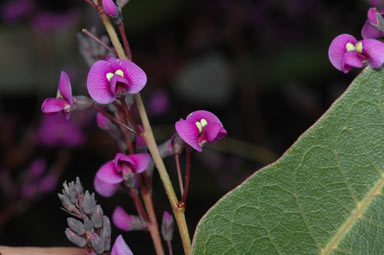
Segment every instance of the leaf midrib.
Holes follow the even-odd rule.
[[[339,229],[334,236],[330,241],[326,247],[321,251],[321,255],[329,255],[334,250],[335,250],[340,242],[353,226],[356,221],[362,216],[366,208],[368,208],[371,203],[376,196],[381,194],[381,191],[384,185],[384,175],[383,173],[378,182],[374,185],[370,191],[357,205],[351,216]]]

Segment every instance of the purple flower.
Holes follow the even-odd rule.
[[[132,229],[132,223],[131,225],[132,219],[132,217],[125,212],[120,206],[117,206],[114,211],[112,216],[112,220],[115,225],[120,229],[126,231],[128,231]]]
[[[147,167],[149,163],[150,159],[150,155],[147,153],[137,154],[125,155],[121,153],[117,153],[114,160],[106,163],[100,168],[96,174],[98,178],[107,183],[114,184],[119,183],[123,181],[128,179],[130,174],[135,173],[140,173],[144,171]]]
[[[110,120],[101,113],[99,111],[96,116],[97,125],[102,129],[105,130],[109,129],[109,128],[112,124]]]
[[[118,11],[117,7],[113,1],[114,0],[102,0],[102,5],[104,10],[107,15],[113,18],[116,18],[118,15]]]
[[[227,132],[220,121],[215,115],[210,112],[201,110],[190,113],[185,120],[181,119],[175,123],[175,127],[177,132],[182,139],[193,148],[200,152],[202,151],[202,147],[206,144],[216,142],[226,136]]]
[[[373,68],[379,68],[383,65],[384,61],[384,43],[373,39],[369,39],[358,41],[352,35],[346,34],[341,34],[334,39],[331,44],[328,52],[329,58],[333,66],[337,69],[346,73],[350,71],[353,67],[361,68],[365,61],[369,61],[370,66]]]
[[[38,138],[41,144],[48,146],[77,146],[82,144],[85,142],[86,136],[78,126],[76,123],[71,120],[67,120],[61,115],[56,115],[54,116],[44,116],[38,134]]]
[[[49,98],[45,99],[43,103],[41,108],[42,112],[43,112],[47,114],[52,114],[60,112],[64,112],[65,115],[68,120],[70,116],[70,113],[73,109],[73,101],[71,84],[68,76],[63,70],[60,77],[58,93],[56,98]]]
[[[126,93],[135,94],[142,90],[147,81],[146,75],[142,69],[132,62],[128,60],[122,60],[112,57],[107,60],[98,60],[91,68],[88,75],[87,84],[88,91],[91,97],[97,102],[101,104],[108,104],[113,102],[117,96],[125,95]]]
[[[105,197],[109,197],[113,196],[116,192],[119,186],[119,184],[114,184],[108,183],[104,181],[97,177],[97,174],[94,179],[94,187],[96,191],[97,192],[101,195]]]
[[[384,33],[380,31],[380,28],[383,28],[382,18],[380,19],[379,19],[383,13],[378,11],[376,8],[370,8],[367,15],[368,19],[364,25],[361,32],[363,39],[375,39],[384,36]]]
[[[124,240],[122,236],[123,235],[119,235],[116,239],[114,245],[113,244],[111,255],[133,255],[133,254],[129,247]]]

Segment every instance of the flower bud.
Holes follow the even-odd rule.
[[[112,18],[117,18],[118,16],[118,11],[117,7],[113,1],[114,0],[102,0],[102,5],[105,13]]]
[[[70,218],[67,218],[67,223],[70,229],[74,232],[79,235],[83,235],[85,232],[83,223],[76,219],[72,218],[68,217]]]
[[[84,247],[86,244],[87,243],[85,239],[72,232],[68,227],[65,231],[65,234],[70,241],[76,245],[80,247]]]
[[[96,252],[98,254],[102,254],[104,251],[104,243],[102,239],[95,233],[93,233],[92,236],[91,242],[92,246]]]
[[[99,228],[102,227],[103,221],[103,211],[100,205],[97,205],[93,211],[92,216],[92,221],[95,228]]]
[[[166,211],[164,211],[162,222],[161,232],[164,240],[167,241],[171,241],[173,237],[173,228],[174,222],[173,218],[170,213],[169,213]]]

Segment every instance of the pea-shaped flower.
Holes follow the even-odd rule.
[[[111,255],[133,255],[133,253],[130,249],[129,247],[124,240],[122,236],[123,235],[119,235],[116,239],[114,244],[112,248]]]
[[[362,29],[361,34],[364,40],[365,39],[375,39],[384,36],[384,33],[382,32],[384,28],[383,19],[383,12],[379,12],[376,8],[370,8],[367,15],[367,20]]]
[[[221,122],[213,113],[203,110],[199,110],[189,114],[185,120],[181,119],[175,123],[175,127],[178,134],[186,143],[196,150],[200,152],[202,151],[202,147],[208,143],[212,143],[216,142],[226,136],[227,132],[224,128]]]
[[[101,104],[108,104],[113,102],[116,97],[124,95],[128,93],[133,94],[140,92],[147,82],[147,77],[143,70],[130,60],[123,60],[112,57],[106,60],[100,60],[94,63],[89,72],[87,82],[88,91],[93,100]]]
[[[328,54],[331,62],[333,66],[337,69],[346,73],[355,67],[360,69],[367,60],[372,68],[379,68],[383,65],[384,61],[384,43],[374,39],[369,39],[358,41],[352,35],[346,34],[341,34],[334,39],[330,45]]]
[[[106,163],[97,171],[96,177],[105,182],[113,184],[122,182],[124,180],[128,180],[128,179],[132,173],[140,173],[145,171],[148,166],[150,159],[150,155],[147,153],[136,154],[126,155],[121,153],[117,153],[114,160]]]
[[[73,105],[74,101],[72,95],[72,93],[71,84],[68,76],[63,70],[60,77],[59,86],[56,98],[49,98],[45,99],[43,103],[41,108],[42,112],[43,112],[47,114],[53,114],[61,112],[63,112],[66,118],[69,119],[70,115],[70,113],[73,109]]]

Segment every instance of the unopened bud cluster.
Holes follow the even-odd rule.
[[[103,211],[100,205],[96,202],[94,193],[90,194],[87,190],[85,193],[83,188],[78,177],[77,176],[76,182],[64,183],[63,186],[62,194],[58,194],[65,211],[77,217],[77,219],[71,217],[67,218],[68,227],[65,231],[67,238],[73,243],[78,246],[96,254],[110,254],[106,252],[110,250],[111,242],[111,226],[109,218],[103,214]]]

